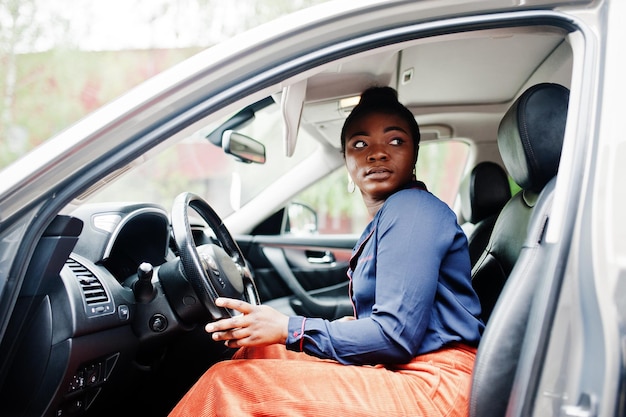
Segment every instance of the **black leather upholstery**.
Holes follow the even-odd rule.
[[[569,93],[568,89],[560,85],[543,83],[531,87],[519,97],[503,118],[498,130],[498,145],[505,167],[514,180],[522,189],[539,193],[545,185],[549,181],[556,175],[560,158],[568,104]]]
[[[555,84],[543,83],[530,88],[519,97],[503,117],[498,130],[498,146],[506,168],[514,181],[523,188],[505,205],[497,219],[488,244],[472,270],[472,283],[480,299],[483,312],[483,320],[488,321],[497,299],[518,257],[525,238],[528,222],[538,194],[549,180],[556,175],[559,163],[566,118],[569,92],[565,87]]]
[[[516,182],[524,188],[507,203],[498,218],[488,247],[472,272],[481,302],[487,306],[486,314],[489,321],[479,347],[474,369],[470,405],[470,417],[500,417],[505,415],[514,379],[534,293],[551,250],[543,241],[543,236],[549,217],[562,145],[569,96],[569,92],[565,87],[554,84],[540,84],[530,88],[518,98],[504,117],[499,128],[498,141],[504,164]]]
[[[463,181],[460,188],[461,211],[463,218],[467,220],[463,227],[467,234],[472,267],[480,257],[487,245],[498,214],[511,197],[511,191],[506,172],[501,166],[493,162],[485,161],[476,165]]]

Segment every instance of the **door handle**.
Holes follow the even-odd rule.
[[[331,264],[337,261],[334,256],[329,250],[323,251],[312,251],[306,250],[307,261],[312,264]]]
[[[561,417],[597,417],[598,402],[597,398],[593,395],[586,393],[582,393],[579,398],[577,405],[573,406],[570,405],[562,406],[560,412]]]

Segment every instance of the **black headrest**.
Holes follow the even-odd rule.
[[[493,162],[486,161],[477,164],[461,184],[460,192],[461,210],[464,219],[470,223],[475,224],[491,216],[499,213],[502,208],[511,197],[511,191],[506,172],[501,166]]]
[[[531,87],[518,98],[504,116],[498,130],[498,145],[505,167],[516,183],[525,190],[540,192],[546,183],[557,174],[564,134],[568,106],[569,90],[561,85],[549,83],[542,83]]]

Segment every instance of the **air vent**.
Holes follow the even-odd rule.
[[[112,313],[112,304],[104,287],[95,275],[80,263],[73,259],[68,259],[65,264],[72,272],[80,285],[83,294],[87,314],[90,316]]]

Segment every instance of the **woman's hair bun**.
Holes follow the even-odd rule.
[[[366,106],[369,104],[374,103],[378,104],[383,103],[398,103],[398,95],[396,90],[390,87],[386,86],[380,87],[371,87],[365,90],[361,95],[359,104]]]

